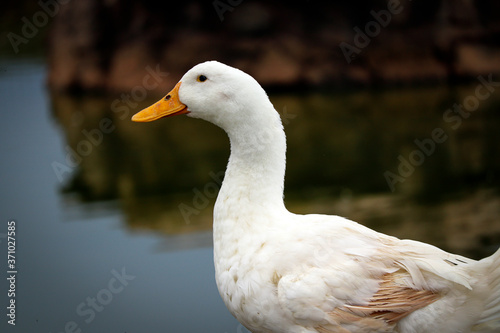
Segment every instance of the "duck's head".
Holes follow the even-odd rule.
[[[254,78],[240,70],[215,61],[208,61],[195,66],[187,72],[176,85],[173,90],[158,102],[134,115],[131,120],[138,122],[147,122],[166,117],[182,114],[186,114],[191,117],[200,118],[211,122],[228,131],[235,127],[256,122],[260,125],[266,122],[279,119],[279,115],[274,109],[265,92]]]

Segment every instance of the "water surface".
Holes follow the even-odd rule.
[[[224,307],[215,286],[211,239],[212,208],[229,153],[229,145],[225,134],[215,126],[187,117],[176,117],[146,124],[131,123],[130,116],[156,100],[156,95],[128,106],[117,96],[67,96],[48,93],[44,86],[46,72],[43,63],[35,61],[13,62],[2,61],[0,65],[0,93],[2,104],[0,177],[2,188],[0,235],[4,238],[9,220],[17,221],[17,315],[15,328],[1,320],[1,332],[61,332],[80,329],[85,332],[244,332],[242,328]],[[496,90],[465,117],[457,112],[447,113],[454,105],[472,101],[479,81],[466,86],[350,91],[327,90],[320,92],[274,94],[270,97],[282,117],[288,141],[285,201],[290,210],[299,213],[322,213],[343,215],[377,230],[400,237],[425,241],[450,251],[477,258],[490,254],[500,246],[500,199],[499,194],[500,148],[500,98]],[[7,304],[6,281],[0,282],[2,304]],[[0,238],[1,254],[6,252],[6,239]],[[391,185],[389,174],[401,177]],[[6,271],[4,259],[0,267]]]
[[[8,325],[6,320],[7,292],[8,286],[4,277],[0,283],[2,309],[0,332],[66,332],[149,332],[236,332],[240,324],[227,312],[219,296],[215,284],[210,234],[206,232],[177,235],[167,235],[146,227],[136,228],[127,224],[127,215],[118,200],[94,200],[90,203],[71,193],[65,193],[68,180],[59,181],[52,166],[53,161],[64,161],[66,141],[60,122],[54,115],[44,83],[46,73],[43,65],[36,63],[1,63],[5,70],[0,76],[0,91],[2,104],[0,177],[2,188],[0,232],[1,259],[0,266],[5,277],[7,243],[5,238],[9,219],[17,221],[17,259],[16,326]],[[79,170],[73,170],[71,176],[78,174]],[[117,280],[117,273],[124,282]]]

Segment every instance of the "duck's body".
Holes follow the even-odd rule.
[[[186,113],[212,122],[227,131],[231,144],[231,154],[223,183],[214,210],[214,257],[217,286],[226,306],[243,325],[253,332],[322,332],[406,332],[500,332],[500,252],[479,262],[447,253],[428,244],[399,239],[376,232],[357,223],[337,216],[317,215],[298,215],[288,212],[283,202],[286,140],[279,116],[264,91],[254,79],[241,71],[216,62],[208,62],[196,66],[185,74],[181,81],[167,98],[134,117],[136,121],[147,121],[174,114]]]
[[[500,272],[491,270],[492,260],[480,262],[449,254],[429,245],[412,241],[405,241],[377,233],[354,222],[339,217],[316,215],[294,215],[289,213],[285,223],[283,215],[279,213],[281,224],[274,223],[264,216],[254,216],[270,226],[258,225],[256,229],[236,228],[235,232],[228,232],[223,223],[214,228],[214,244],[217,285],[225,304],[234,316],[252,332],[469,332],[478,322],[490,303],[498,308],[498,293],[493,297],[490,276]],[[497,332],[497,329],[487,329],[483,332]]]

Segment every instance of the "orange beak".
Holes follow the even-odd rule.
[[[180,81],[176,85],[171,92],[170,92],[163,98],[154,104],[145,109],[137,113],[132,117],[132,121],[139,122],[148,122],[156,120],[165,117],[189,113],[186,105],[180,102],[179,98],[178,93],[181,83]]]

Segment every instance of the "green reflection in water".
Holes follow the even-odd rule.
[[[473,103],[477,84],[464,87],[442,87],[318,93],[278,94],[270,97],[282,117],[288,141],[286,185],[285,199],[290,210],[299,213],[323,213],[343,215],[373,228],[399,237],[416,239],[432,243],[448,250],[476,257],[491,253],[500,244],[500,200],[498,195],[500,163],[500,93],[478,101],[476,110],[469,113],[451,111],[456,103]],[[223,131],[208,123],[182,116],[145,124],[130,122],[131,115],[156,100],[147,100],[134,107],[114,103],[114,99],[88,96],[76,97],[53,95],[52,100],[54,113],[66,137],[66,161],[59,161],[63,166],[58,169],[66,193],[75,194],[83,202],[119,199],[130,227],[152,229],[170,233],[179,233],[210,229],[212,208],[229,153],[229,143]],[[465,105],[467,110],[475,108],[474,104]]]

